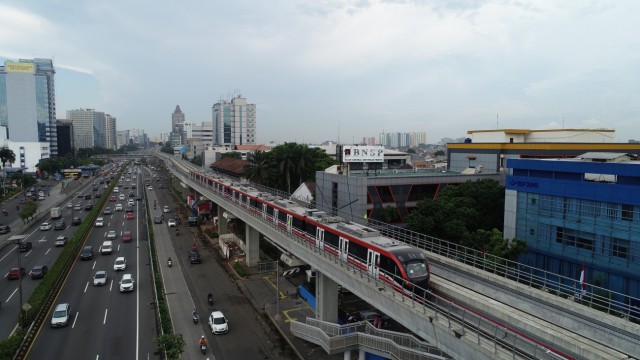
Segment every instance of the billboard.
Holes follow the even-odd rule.
[[[34,64],[32,63],[20,62],[12,62],[9,61],[5,62],[5,68],[7,72],[22,73],[34,73]]]
[[[384,146],[343,146],[342,150],[342,154],[343,162],[347,163],[352,162],[384,162]]]

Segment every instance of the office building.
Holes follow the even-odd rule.
[[[379,134],[379,139],[378,144],[390,148],[405,148],[416,147],[422,144],[426,144],[426,133],[422,132],[400,133],[401,132],[393,133],[383,133],[385,132]],[[367,143],[372,142],[369,140],[367,140]],[[366,144],[368,145],[372,145],[374,144]]]
[[[480,167],[486,172],[504,172],[506,159],[533,158],[571,158],[587,152],[622,152],[640,155],[640,144],[626,143],[615,143],[615,130],[599,129],[564,129],[542,130],[516,129],[501,129],[497,130],[473,130],[466,132],[471,136],[462,143],[447,143],[447,157],[448,169],[452,171],[462,171],[468,168],[474,169]]]
[[[179,123],[184,123],[185,121],[185,115],[181,110],[179,105],[177,105],[173,113],[172,114],[172,129]]]
[[[110,149],[117,150],[116,129],[116,118],[108,114],[105,114],[105,127],[104,131],[105,143],[105,148]]]
[[[526,241],[528,251],[520,260],[524,264],[572,279],[577,281],[562,281],[566,285],[577,284],[584,263],[586,270],[586,282],[616,292],[609,294],[612,300],[629,301],[617,293],[640,299],[640,162],[637,157],[622,153],[599,153],[589,152],[574,158],[568,159],[511,159],[507,160],[504,236],[509,239],[514,238]],[[539,273],[541,279],[545,278],[545,274]],[[629,305],[640,307],[640,303]]]
[[[67,110],[67,119],[71,120],[74,128],[74,142],[76,149],[84,148],[105,147],[105,113],[103,112],[95,111],[95,109],[76,109],[76,110]]]
[[[65,120],[59,119],[56,126],[57,130],[57,138],[58,152],[58,156],[62,157],[68,154],[73,154],[74,149],[73,126],[71,120]]]
[[[247,103],[246,99],[238,95],[229,102],[224,100],[214,104],[212,109],[213,117],[215,140],[215,144],[223,146],[248,145],[256,145],[256,105]]]
[[[123,131],[118,131],[116,132],[117,144],[117,148],[120,149],[121,147],[129,144],[129,140],[130,138],[129,134],[129,130],[121,130]]]

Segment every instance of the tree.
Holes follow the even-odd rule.
[[[248,162],[245,168],[245,176],[251,181],[259,184],[271,186],[274,178],[276,176],[275,169],[271,156],[267,152],[261,151],[257,151],[248,156]]]
[[[231,151],[231,152],[222,153],[220,158],[229,158],[242,159],[242,156],[240,152],[235,151]]]
[[[412,148],[409,148],[407,151],[407,153],[412,154],[416,154],[416,150]]]
[[[436,150],[438,151],[434,152],[434,156],[444,156],[445,154],[446,153],[442,150]]]
[[[192,163],[198,166],[202,166],[203,164],[203,160],[202,156],[198,155],[195,155],[192,159],[188,160]]]
[[[6,147],[4,147],[0,149],[0,161],[2,164],[3,169],[4,169],[7,162],[12,163],[14,163],[16,159],[15,154],[12,150]]]
[[[169,360],[176,360],[180,358],[180,354],[184,352],[184,347],[186,343],[183,338],[181,334],[164,334],[155,339],[156,344],[162,352],[166,353]]]

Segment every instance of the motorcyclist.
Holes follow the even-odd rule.
[[[205,346],[207,345],[207,341],[204,335],[202,335],[199,341],[199,344],[200,346],[205,345]]]
[[[212,293],[209,293],[207,296],[208,301],[211,305],[213,302],[213,297]]]
[[[170,267],[172,263],[172,261],[171,256],[170,258],[169,256],[167,262]]]
[[[176,229],[176,235],[179,235],[179,229]]]

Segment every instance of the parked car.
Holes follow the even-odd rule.
[[[47,222],[41,224],[40,229],[42,231],[47,231],[52,229],[52,227],[51,223]]]
[[[223,334],[228,332],[229,328],[228,329],[229,323],[224,315],[221,311],[214,311],[210,314],[208,323],[213,334]]]
[[[106,271],[97,271],[93,278],[93,285],[95,286],[99,286],[106,285],[108,277],[108,275]]]
[[[6,276],[6,277],[8,280],[19,279],[20,277],[25,275],[25,269],[21,267],[14,267],[10,269]]]
[[[63,327],[69,324],[70,316],[70,306],[67,302],[56,306],[52,316],[51,327]]]
[[[48,267],[44,265],[37,265],[31,270],[30,274],[32,279],[42,279],[46,275],[48,271]]]
[[[72,225],[80,225],[81,223],[81,218],[79,217],[74,217],[72,220]]]
[[[134,290],[134,281],[132,275],[133,274],[124,274],[119,284],[120,286],[120,292],[130,292]]]
[[[66,236],[62,235],[61,235],[57,237],[54,243],[54,246],[58,247],[63,246],[65,246],[68,240]]]

